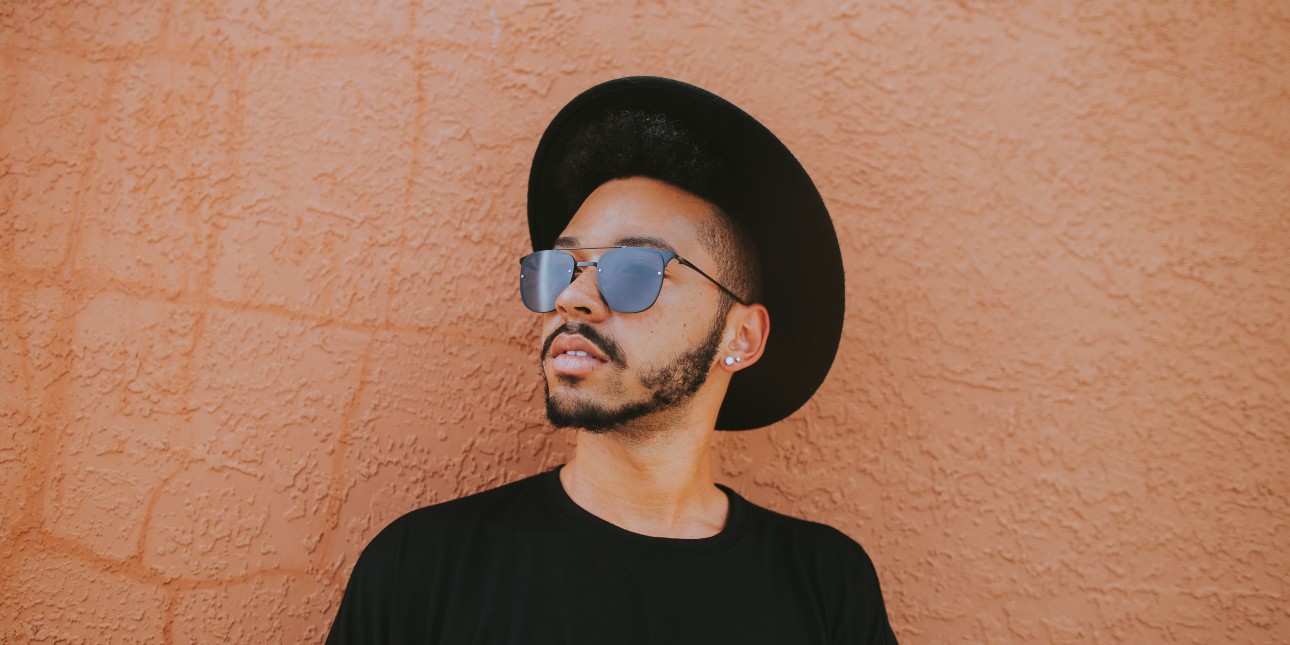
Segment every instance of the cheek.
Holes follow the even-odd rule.
[[[624,350],[632,357],[637,358],[636,365],[656,365],[661,361],[673,359],[678,353],[684,352],[698,342],[697,322],[684,314],[675,314],[666,321],[661,320],[647,329],[643,329],[634,335],[631,344],[624,343]]]

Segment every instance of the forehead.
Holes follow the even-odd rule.
[[[711,226],[715,216],[713,206],[705,200],[670,184],[649,178],[634,177],[607,182],[591,193],[576,213],[557,241],[557,246],[604,246],[627,245],[654,246],[671,250],[687,257],[703,257],[707,251],[701,241],[705,227]]]

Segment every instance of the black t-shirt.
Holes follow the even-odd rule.
[[[327,642],[331,644],[378,643],[703,643],[776,644],[835,643],[894,643],[873,565],[860,546],[841,532],[824,525],[787,517],[753,505],[723,486],[730,503],[726,527],[716,536],[700,539],[655,538],[632,533],[600,519],[575,504],[562,489],[557,469],[488,491],[408,513],[377,534],[357,561]]]

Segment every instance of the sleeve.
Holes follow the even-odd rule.
[[[393,589],[396,579],[400,538],[391,526],[386,528],[371,541],[361,554],[353,569],[326,641],[327,645],[348,645],[390,643],[391,639],[389,618],[392,607]]]
[[[841,551],[835,556],[842,565],[835,570],[843,575],[837,581],[839,588],[834,605],[835,616],[833,642],[838,645],[896,645],[897,641],[887,615],[876,570],[869,556],[857,542],[838,532],[844,542],[836,547]]]

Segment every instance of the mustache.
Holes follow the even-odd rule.
[[[605,336],[592,327],[583,323],[566,323],[553,330],[543,343],[541,354],[543,362],[548,357],[550,349],[556,337],[562,334],[579,335],[583,336],[586,340],[594,345],[605,355],[609,362],[623,368],[628,367],[621,346],[612,339]]]

